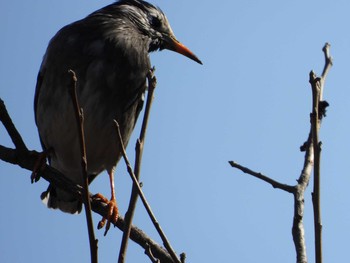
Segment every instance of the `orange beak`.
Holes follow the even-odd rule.
[[[178,41],[175,37],[170,35],[165,39],[164,40],[164,48],[176,52],[185,56],[195,61],[200,64],[202,64],[201,60],[191,51],[184,45]]]

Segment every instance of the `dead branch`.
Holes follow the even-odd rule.
[[[119,126],[119,124],[115,121],[119,139],[122,150],[122,154],[127,167],[127,170],[132,179],[133,183],[136,187],[139,196],[142,201],[145,208],[153,224],[161,238],[165,247],[171,256],[175,263],[181,263],[173,249],[170,244],[165,234],[162,229],[145,197],[138,181],[133,170],[126,154],[126,152],[122,138]]]
[[[321,146],[322,144],[319,139],[319,132],[321,125],[321,121],[325,114],[325,109],[328,105],[328,103],[322,101],[323,97],[324,83],[329,70],[333,63],[330,54],[330,46],[327,42],[323,48],[323,50],[325,57],[325,65],[321,77],[317,77],[313,71],[310,72],[310,81],[312,92],[312,113],[310,114],[311,122],[311,127],[312,141],[314,153],[314,186],[312,196],[314,215],[315,241],[315,257],[316,263],[322,263],[322,231],[321,208],[320,200],[321,177],[320,171],[321,167]]]
[[[20,166],[21,168],[33,171],[40,154],[36,151],[28,150],[22,138],[13,123],[6,109],[4,102],[0,98],[0,119],[12,140],[16,148],[14,149],[0,145],[0,159],[11,164]],[[58,171],[51,167],[45,164],[40,169],[37,173],[39,177],[44,179],[56,187],[60,188],[74,195],[78,199],[82,200],[82,194],[83,190],[82,186],[73,182]],[[141,230],[135,226],[131,226],[130,239],[145,249],[151,248],[153,255],[163,263],[174,263],[173,259],[165,249],[150,238]],[[92,199],[93,194],[89,193],[91,203],[92,211],[104,217],[107,215],[107,205],[101,201]],[[123,218],[120,215],[115,226],[123,231],[125,223]]]
[[[153,67],[147,76],[148,82],[148,93],[147,97],[145,110],[139,138],[136,144],[136,155],[134,168],[136,180],[139,181],[141,168],[141,163],[146,132],[150,113],[151,106],[153,101],[153,97],[154,91],[156,87],[156,79],[154,75],[155,68]],[[137,185],[133,184],[128,208],[125,217],[125,228],[123,232],[123,235],[119,253],[118,262],[123,263],[126,257],[126,253],[133,217],[136,206],[138,195]]]
[[[95,237],[94,230],[89,193],[89,186],[87,170],[87,161],[84,130],[83,126],[84,122],[84,118],[83,109],[79,105],[76,88],[77,82],[77,78],[75,72],[72,70],[67,71],[72,75],[70,88],[70,95],[75,113],[76,120],[77,124],[79,140],[80,144],[81,163],[82,179],[83,193],[82,198],[86,217],[88,232],[90,248],[91,263],[98,263],[98,241]]]
[[[292,232],[296,253],[298,263],[307,263],[306,245],[305,243],[303,217],[304,215],[304,194],[310,180],[312,170],[314,167],[314,188],[312,196],[314,211],[316,263],[322,263],[322,239],[321,232],[322,228],[320,206],[320,162],[321,144],[319,140],[319,131],[322,117],[325,116],[325,112],[328,105],[327,101],[322,101],[323,91],[325,79],[329,70],[332,65],[332,60],[329,50],[330,46],[327,42],[323,48],[325,56],[325,64],[321,78],[317,77],[312,70],[310,76],[310,83],[312,88],[313,100],[312,113],[310,114],[311,122],[309,135],[307,140],[301,148],[301,151],[305,151],[304,162],[302,171],[297,181],[298,183],[293,186],[284,184],[270,178],[260,173],[256,172],[233,161],[229,161],[231,166],[240,170],[245,173],[253,176],[270,184],[275,188],[280,189],[293,194],[294,200],[294,212]]]
[[[229,161],[229,164],[233,167],[238,169],[245,173],[249,174],[268,183],[272,185],[272,187],[286,191],[290,193],[293,193],[294,191],[294,187],[286,184],[283,184],[270,178],[269,177],[264,175],[261,173],[256,172],[233,161]]]

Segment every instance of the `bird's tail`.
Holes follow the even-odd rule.
[[[48,208],[59,209],[64,212],[73,214],[77,214],[81,212],[82,208],[82,202],[78,200],[71,194],[59,188],[54,187],[50,185],[49,185],[48,189],[44,192],[41,194],[41,198],[44,204],[46,204]]]

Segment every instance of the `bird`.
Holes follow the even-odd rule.
[[[179,53],[198,63],[202,64],[198,57],[184,45],[176,39],[167,18],[161,9],[145,1],[137,0],[120,0],[104,7],[77,21],[65,26],[56,33],[50,41],[40,67],[37,79],[34,102],[35,120],[43,150],[47,155],[49,165],[57,170],[77,184],[82,183],[81,159],[78,131],[72,103],[69,93],[69,88],[71,84],[71,76],[67,71],[72,70],[76,73],[77,81],[76,88],[77,98],[84,113],[84,127],[88,180],[90,184],[102,171],[107,171],[110,179],[111,191],[111,198],[108,203],[112,208],[107,220],[117,220],[118,213],[114,187],[114,171],[122,155],[115,126],[114,119],[119,123],[123,143],[127,145],[143,105],[147,86],[146,77],[151,68],[150,53],[154,51],[169,50]],[[70,193],[50,184],[48,188],[41,196],[43,201],[49,208],[58,209],[64,212],[74,214],[80,213],[82,208],[82,202]]]

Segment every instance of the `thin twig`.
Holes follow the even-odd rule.
[[[333,59],[330,54],[330,44],[326,42],[322,50],[324,54],[325,59],[325,63],[321,76],[321,87],[322,87],[320,91],[320,101],[324,100],[323,99],[323,89],[325,80],[328,73],[333,64]]]
[[[91,260],[92,263],[98,263],[98,247],[97,243],[98,241],[95,237],[94,230],[89,193],[89,187],[87,171],[87,162],[85,142],[84,129],[83,127],[84,123],[84,117],[82,108],[80,108],[78,100],[76,91],[77,79],[75,72],[72,70],[67,71],[72,75],[71,80],[70,93],[74,108],[78,131],[79,140],[80,144],[81,158],[82,183],[83,187],[83,193],[82,198],[84,205],[88,231],[90,248]]]
[[[272,185],[272,187],[283,190],[287,192],[292,193],[294,192],[294,187],[286,184],[283,184],[268,177],[260,173],[256,172],[233,161],[229,161],[229,164],[233,167],[238,169],[245,173],[249,174],[268,183]]]
[[[127,167],[127,170],[132,179],[133,183],[136,187],[139,195],[147,212],[150,217],[152,222],[161,238],[165,247],[168,251],[172,258],[174,262],[179,263],[181,263],[173,249],[170,244],[160,225],[151,209],[150,205],[149,205],[137,180],[126,153],[125,147],[122,138],[120,130],[119,124],[115,121],[118,134],[119,140],[121,147],[123,157]]]
[[[312,142],[314,153],[314,186],[312,196],[314,211],[315,245],[315,263],[322,263],[322,228],[321,215],[320,192],[320,164],[321,144],[319,141],[319,134],[320,124],[319,113],[320,91],[320,79],[316,77],[315,73],[312,70],[310,73],[310,83],[312,87],[313,101],[313,107],[311,115],[310,113],[311,121],[311,126]]]
[[[321,146],[322,144],[319,139],[319,132],[321,124],[321,120],[324,114],[325,109],[322,109],[322,104],[324,86],[325,80],[330,68],[333,64],[332,59],[330,55],[330,46],[327,42],[322,50],[323,50],[325,57],[325,65],[321,77],[317,77],[313,71],[310,72],[310,82],[312,90],[313,106],[311,115],[311,127],[312,141],[314,153],[314,186],[312,196],[314,212],[315,252],[315,263],[323,263],[322,250],[322,230],[321,207],[321,202],[320,198],[321,194],[321,175],[320,171],[321,167]]]
[[[152,104],[154,91],[156,87],[156,79],[154,75],[155,68],[152,68],[147,76],[148,82],[148,95],[147,97],[145,111],[139,138],[136,145],[136,155],[134,168],[135,174],[137,181],[139,181],[141,168],[141,164],[143,151],[146,132],[148,124],[149,117]],[[136,206],[138,195],[137,187],[133,183],[128,209],[125,215],[125,228],[123,234],[118,260],[119,263],[123,263],[126,257],[126,253],[133,217]]]

